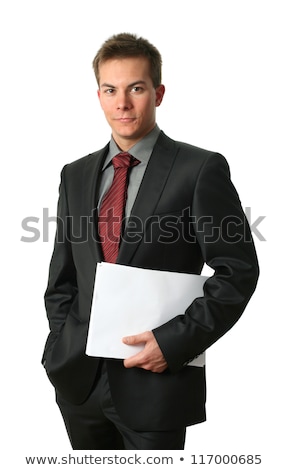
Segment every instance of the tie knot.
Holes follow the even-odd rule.
[[[114,168],[122,168],[134,166],[141,162],[136,159],[133,156],[127,152],[122,152],[113,157],[112,161]]]

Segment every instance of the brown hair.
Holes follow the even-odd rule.
[[[161,83],[161,74],[162,60],[161,55],[157,48],[150,43],[145,39],[129,33],[121,33],[112,36],[106,40],[98,51],[92,63],[97,82],[99,85],[99,65],[104,62],[110,59],[117,58],[137,57],[141,56],[145,57],[149,60],[150,64],[151,73],[150,73],[154,88],[157,88]]]

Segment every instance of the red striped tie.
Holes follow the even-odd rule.
[[[127,197],[128,172],[129,168],[136,165],[140,162],[128,153],[124,152],[113,157],[112,161],[114,168],[114,176],[112,184],[109,190],[103,199],[100,209],[98,223],[99,233],[105,262],[115,263],[117,258],[122,228],[123,215]]]

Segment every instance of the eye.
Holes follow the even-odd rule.
[[[141,93],[143,91],[143,87],[139,86],[134,86],[131,90],[132,93]]]
[[[104,93],[108,95],[110,95],[114,93],[114,89],[112,88],[108,88],[104,90]]]

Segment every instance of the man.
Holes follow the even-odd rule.
[[[221,155],[169,139],[156,125],[156,108],[161,104],[165,90],[161,82],[161,57],[157,49],[146,40],[130,34],[120,34],[107,39],[92,62],[99,87],[98,95],[100,103],[112,131],[111,141],[103,149],[63,167],[58,208],[58,226],[45,298],[50,330],[42,361],[56,390],[57,401],[63,416],[73,449],[184,449],[186,426],[205,421],[205,367],[188,366],[189,362],[204,351],[230,329],[240,317],[255,289],[258,276],[258,263],[249,228],[236,191],[231,182],[227,162]],[[89,357],[85,353],[96,265],[104,260],[130,266],[168,271],[200,274],[205,262],[215,271],[204,285],[204,296],[193,301],[186,311],[154,330],[122,339],[128,345],[144,343],[143,351],[123,361]],[[116,184],[115,161],[128,159],[131,167],[126,170],[127,198],[124,194],[123,231],[119,234],[114,224],[113,235],[109,234],[109,224],[115,216],[115,206],[109,196]]]

